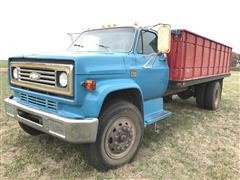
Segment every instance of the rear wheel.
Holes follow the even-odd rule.
[[[206,90],[205,103],[205,108],[209,110],[216,110],[218,108],[221,98],[221,86],[219,81],[215,81],[210,83],[209,83]]]
[[[28,126],[20,122],[18,122],[21,128],[27,133],[33,136],[37,136],[38,135],[43,134],[43,132],[39,131]]]
[[[97,169],[102,171],[110,169],[115,168],[129,162],[134,158],[137,153],[142,142],[143,132],[143,121],[142,116],[138,108],[129,102],[120,100],[109,104],[102,113],[99,119],[100,124],[99,125],[98,134],[96,142],[92,144],[87,144],[85,147],[85,152],[87,159],[91,165]]]
[[[196,101],[197,107],[201,108],[205,108],[205,94],[207,85],[205,84],[200,84],[202,85],[198,85],[196,88]]]

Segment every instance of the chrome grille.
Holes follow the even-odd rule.
[[[73,64],[60,64],[56,63],[26,62],[18,62],[12,61],[10,64],[10,72],[11,84],[19,87],[28,88],[32,90],[36,90],[44,92],[48,92],[56,94],[66,95],[69,96],[73,96]],[[58,76],[64,71],[67,75],[67,79],[68,83],[66,87],[61,87],[58,80]],[[16,69],[17,71],[17,78],[13,76],[13,70]]]
[[[22,81],[36,83],[51,86],[55,86],[56,84],[56,74],[55,70],[51,70],[32,68],[26,68],[20,67],[19,70],[19,80]],[[38,75],[40,76],[36,79],[35,79],[30,76],[33,74]]]
[[[57,108],[57,103],[53,101],[41,98],[26,94],[22,93],[20,95],[20,100],[23,102],[37,106],[43,108],[47,108],[51,110],[56,110]]]

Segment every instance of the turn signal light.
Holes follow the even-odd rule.
[[[83,86],[86,90],[91,91],[95,90],[96,88],[96,81],[92,80],[85,80],[83,84]]]

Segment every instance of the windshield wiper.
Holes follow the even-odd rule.
[[[75,44],[73,45],[79,47],[84,48],[84,46],[79,44]]]
[[[109,52],[112,52],[109,46],[107,46],[100,44],[96,44],[96,45],[105,49]]]

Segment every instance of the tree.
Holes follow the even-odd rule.
[[[240,54],[233,52],[232,53],[232,62],[231,66],[234,67],[238,66],[236,65],[240,63]]]

